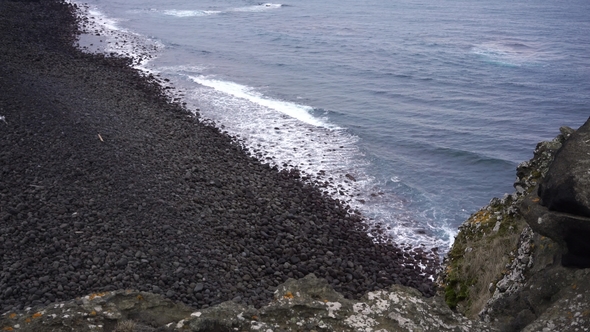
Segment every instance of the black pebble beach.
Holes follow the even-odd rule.
[[[289,278],[300,278],[310,273],[324,278],[347,297],[358,297],[366,292],[398,283],[414,287],[426,295],[434,295],[434,283],[427,277],[435,272],[437,254],[426,250],[374,243],[360,217],[301,180],[297,172],[281,172],[254,159],[218,129],[202,123],[181,105],[169,102],[156,80],[144,77],[129,66],[129,60],[82,53],[73,46],[78,31],[74,6],[57,0],[33,1],[0,1],[0,179],[0,312],[75,298],[89,293],[119,289],[133,289],[157,293],[200,309],[230,300],[261,307],[271,299],[275,287]],[[427,267],[422,272],[417,264]]]

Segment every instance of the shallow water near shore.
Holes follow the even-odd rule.
[[[88,1],[90,19],[103,29],[104,39],[93,37],[80,41],[91,49],[99,43],[107,51],[138,56],[137,66],[170,79],[183,103],[243,142],[253,154],[280,167],[301,169],[333,196],[346,202],[372,220],[383,222],[396,242],[447,249],[457,227],[472,213],[495,197],[514,191],[511,186],[517,164],[530,158],[536,142],[553,138],[561,125],[577,127],[588,117],[590,97],[590,33],[590,5],[582,0],[563,4],[539,0],[525,3],[445,1],[435,3],[407,0],[395,3],[372,1],[265,3],[246,1],[144,1]]]

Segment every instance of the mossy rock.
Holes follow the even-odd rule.
[[[494,284],[500,279],[506,271],[506,265],[510,263],[512,254],[517,248],[520,233],[526,224],[513,208],[514,199],[507,198],[503,200],[493,200],[490,205],[473,214],[462,226],[460,232],[447,256],[445,275],[442,283],[446,303],[450,308],[458,310],[470,317],[475,316],[491,296],[489,285]]]
[[[493,198],[489,204],[470,216],[461,226],[452,247],[448,253],[444,263],[443,270],[438,279],[439,284],[444,291],[443,295],[448,306],[453,309],[461,312],[469,317],[475,317],[491,296],[490,285],[494,286],[507,272],[507,266],[512,260],[517,249],[521,232],[527,224],[518,211],[517,207],[522,199],[531,192],[543,177],[554,158],[556,152],[571,133],[563,128],[561,133],[553,141],[539,143],[534,152],[534,156],[531,160],[521,163],[517,168],[517,179],[513,185],[517,190],[513,195],[506,195],[503,199]]]

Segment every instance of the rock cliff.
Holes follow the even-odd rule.
[[[589,235],[590,220],[587,214],[589,194],[590,146],[590,120],[576,131],[563,127],[560,134],[552,141],[539,143],[532,159],[519,165],[515,185],[516,192],[501,199],[493,199],[490,204],[471,216],[463,225],[445,262],[445,268],[439,276],[445,299],[449,306],[473,319],[481,319],[504,331],[586,331],[590,329],[590,304]]]
[[[151,293],[128,291],[118,291],[92,294],[72,301],[54,304],[44,308],[32,309],[17,313],[11,312],[4,315],[1,321],[4,331],[34,331],[38,332],[77,331],[116,331],[120,332],[161,331],[294,331],[494,331],[481,322],[471,321],[451,311],[439,297],[425,298],[415,289],[397,285],[385,290],[369,292],[359,301],[346,299],[331,288],[327,281],[311,274],[299,280],[290,279],[275,291],[274,301],[259,309],[248,307],[229,301],[213,307],[201,310],[192,309]]]

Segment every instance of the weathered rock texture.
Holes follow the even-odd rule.
[[[561,212],[584,217],[590,217],[590,121],[588,121],[572,134],[555,156],[555,160],[551,165],[546,175],[539,186],[538,194],[541,199],[541,204],[552,211]],[[590,224],[587,228],[590,229]]]
[[[568,128],[561,128],[561,134],[552,141],[539,143],[532,159],[519,165],[515,184],[516,192],[501,199],[493,199],[490,204],[475,214],[462,226],[445,263],[446,267],[439,279],[445,290],[445,298],[448,304],[474,319],[478,317],[503,331],[589,331],[590,325],[590,269],[583,269],[585,242],[571,250],[571,231],[586,217],[575,214],[581,210],[555,212],[541,205],[541,200],[537,195],[539,185],[543,186],[549,174],[554,174],[549,181],[555,181],[555,170],[584,181],[582,173],[587,172],[574,157],[568,157],[566,165],[561,161],[562,156],[590,153],[588,147],[579,142],[578,137],[586,137],[588,122],[576,132]],[[578,244],[585,238],[582,230],[574,242]],[[578,194],[569,197],[577,202],[584,201]],[[545,189],[544,201],[550,202],[550,196]],[[561,207],[566,206],[565,199],[561,198]],[[571,189],[583,194],[584,189]],[[568,191],[562,184],[561,191]]]
[[[523,215],[535,232],[548,237],[560,244],[566,252],[562,257],[562,265],[586,268],[590,267],[590,120],[571,135],[558,152],[544,179],[540,184],[537,192],[532,192],[523,202]]]
[[[501,199],[495,198],[491,200],[489,204],[474,214],[462,225],[453,245],[446,258],[445,269],[439,277],[441,283],[444,288],[446,302],[453,308],[471,317],[475,317],[482,309],[494,290],[496,282],[502,278],[507,272],[507,267],[520,255],[523,261],[527,260],[522,256],[531,251],[526,247],[530,245],[530,230],[524,230],[528,227],[519,212],[518,206],[528,193],[532,192],[548,170],[556,152],[571,132],[564,127],[562,133],[552,141],[539,143],[534,152],[534,156],[531,160],[521,163],[517,168],[517,177],[514,184],[516,192]],[[522,272],[515,272],[526,268],[521,263],[516,270],[512,269],[514,275],[512,279],[519,280],[523,279]],[[522,248],[520,254],[516,249]],[[501,287],[503,293],[505,287]]]
[[[327,281],[309,275],[299,280],[290,279],[278,287],[270,304],[259,309],[244,306],[230,301],[204,310],[191,309],[183,305],[174,303],[160,296],[143,292],[121,291],[92,294],[75,300],[17,313],[9,312],[0,319],[0,325],[5,330],[34,331],[38,332],[83,331],[220,331],[359,331],[495,331],[484,323],[471,321],[451,311],[440,298],[424,298],[417,290],[397,285],[385,290],[370,292],[359,301],[349,300],[333,290]]]

